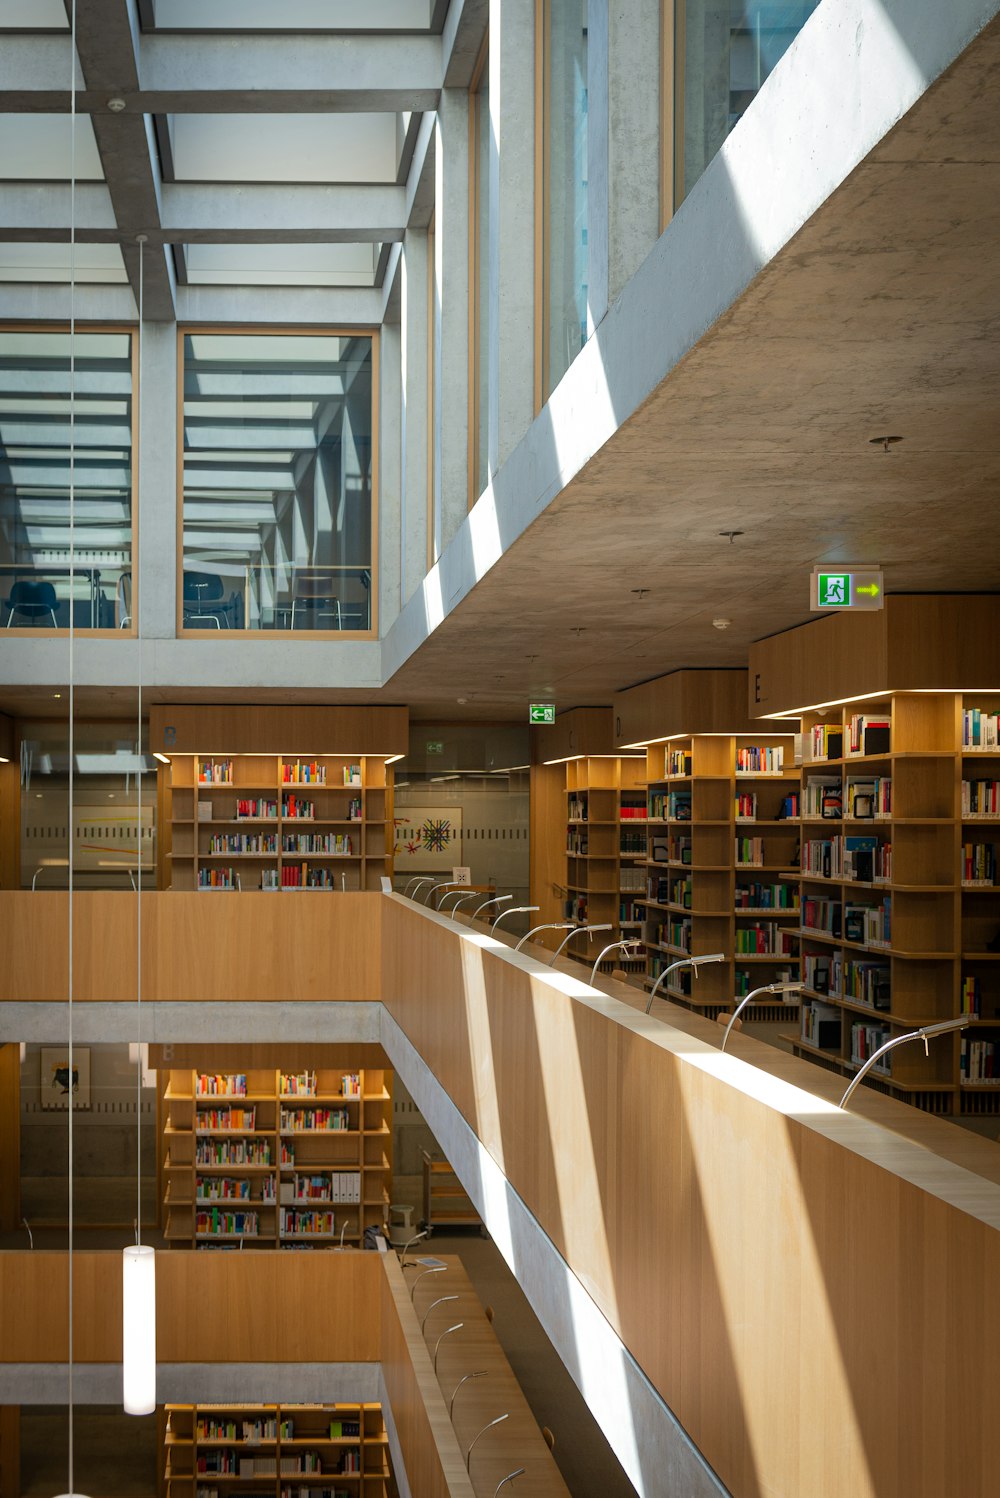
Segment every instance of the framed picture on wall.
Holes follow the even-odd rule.
[[[69,1110],[71,1095],[74,1110],[85,1110],[91,1108],[91,1057],[89,1048],[73,1046],[72,1077],[70,1073],[68,1047],[40,1047],[40,1093],[41,1105],[44,1110]]]

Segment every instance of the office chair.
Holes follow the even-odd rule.
[[[5,627],[10,629],[16,613],[33,622],[47,614],[51,617],[52,627],[57,627],[56,609],[57,601],[55,589],[52,583],[47,581],[20,580],[13,582],[6,604],[9,612]]]

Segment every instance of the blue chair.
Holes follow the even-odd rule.
[[[34,623],[47,614],[51,620],[52,627],[57,627],[56,609],[57,605],[57,597],[53,584],[47,581],[20,580],[13,582],[6,604],[8,611],[6,628],[10,628],[17,614]]]
[[[183,623],[209,623],[218,629],[229,626],[228,609],[224,599],[224,586],[220,575],[211,573],[185,571],[183,575]]]

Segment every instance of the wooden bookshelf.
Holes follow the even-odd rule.
[[[397,1492],[381,1405],[376,1403],[332,1404],[229,1404],[167,1405],[160,1410],[162,1498],[264,1498],[318,1498],[396,1498]]]
[[[583,924],[608,924],[612,929],[595,935],[592,941],[585,935],[571,937],[564,953],[591,967],[600,949],[621,938],[640,938],[639,918],[634,913],[635,901],[642,897],[644,854],[631,844],[644,826],[645,789],[644,782],[645,763],[641,756],[592,755],[571,759],[566,766],[566,836],[565,919],[577,919]],[[641,970],[642,958],[631,961],[616,952],[602,966]]]
[[[705,733],[674,737],[647,747],[646,893],[643,899],[647,987],[651,987],[666,967],[685,956],[724,952],[726,961],[706,967],[696,980],[689,970],[680,970],[658,991],[673,1001],[713,1015],[732,1007],[732,1000],[761,985],[797,974],[798,881],[784,871],[797,867],[799,828],[797,816],[799,772],[793,761],[794,737],[764,731],[751,734]],[[771,1017],[772,1006],[758,1006],[757,1017]]]
[[[171,1069],[164,1096],[163,1162],[165,1237],[172,1248],[238,1248],[243,1245],[290,1248],[358,1247],[366,1229],[387,1219],[391,1178],[391,1072],[376,1069],[344,1070],[322,1069],[296,1076],[267,1068],[218,1077],[219,1092],[205,1091],[210,1078],[194,1069]]]
[[[370,756],[326,755],[311,757],[242,754],[230,756],[178,755],[170,761],[170,880],[173,890],[273,889],[277,892],[312,893],[321,890],[379,890],[382,875],[391,875],[392,776],[382,758]]]
[[[1000,945],[1000,896],[996,869],[1000,840],[1000,755],[994,728],[989,745],[963,744],[963,725],[973,711],[996,719],[1000,694],[895,693],[803,716],[802,897],[802,975],[805,982],[800,1033],[791,1039],[796,1052],[848,1076],[884,1038],[974,1009],[977,1017],[967,1031],[932,1040],[927,1055],[918,1043],[898,1049],[865,1082],[935,1114],[1000,1114],[1000,957],[989,945]],[[965,847],[990,850],[979,858],[966,879]],[[974,1075],[967,1078],[962,1056],[977,1062]]]

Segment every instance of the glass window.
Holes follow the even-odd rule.
[[[192,332],[183,337],[183,546],[182,627],[189,630],[370,631],[372,623],[373,558],[373,341],[370,335],[217,334]]]
[[[587,114],[588,106],[587,65],[587,0],[549,0],[545,9],[545,80],[544,139],[545,161],[544,246],[545,301],[544,394],[547,398],[587,340],[588,249],[587,244]]]
[[[684,71],[676,92],[682,113],[677,125],[683,148],[676,194],[678,204],[699,178],[816,7],[820,0],[772,0],[758,5],[749,0],[686,0],[676,7],[678,33],[676,54]]]
[[[131,626],[133,366],[131,333],[78,331],[74,339],[73,560],[70,556],[71,404],[70,340],[68,331],[0,330],[0,627],[15,629],[67,629],[88,630]]]
[[[474,179],[475,183],[474,224],[474,284],[472,289],[475,313],[472,395],[472,415],[473,451],[471,497],[473,503],[484,491],[488,481],[489,331],[490,170],[491,130],[489,109],[488,58],[484,58],[478,87],[472,98]]]

